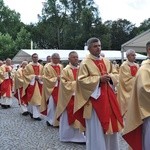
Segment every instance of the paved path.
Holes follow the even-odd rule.
[[[9,109],[4,109],[0,108],[0,150],[86,150],[85,145],[72,143],[64,143],[59,141],[58,132],[58,128],[48,127],[46,125],[44,118],[40,121],[36,121],[32,120],[29,116],[22,116],[20,112],[20,109],[18,105],[16,100],[14,100],[13,106]],[[120,139],[120,146],[121,146],[120,150],[127,150],[126,145],[122,139]]]

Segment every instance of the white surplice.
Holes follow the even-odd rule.
[[[62,114],[60,118],[59,131],[59,135],[60,141],[67,142],[86,142],[86,137],[85,139],[84,133],[80,132],[79,129],[76,129],[72,127],[72,126],[68,124],[68,117],[66,109]]]
[[[86,145],[86,150],[119,150],[119,134],[117,133],[111,134],[113,135],[108,135],[104,134],[101,124],[94,109],[92,111],[92,115],[90,119],[86,119],[86,140],[87,138]]]

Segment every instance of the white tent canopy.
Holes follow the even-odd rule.
[[[31,61],[31,58],[32,54],[37,53],[39,57],[39,59],[44,60],[42,61],[46,61],[46,58],[49,54],[50,56],[54,53],[58,53],[59,54],[62,61],[64,60],[68,60],[68,55],[72,50],[57,50],[49,49],[45,50],[44,48],[44,50],[38,49],[33,50],[27,49],[23,49],[19,51],[13,59],[12,59],[14,64],[20,64],[22,61],[27,60],[27,61]],[[102,50],[102,52],[105,56],[107,58],[111,60],[121,60],[121,51],[107,50]],[[87,54],[89,54],[89,51],[87,50],[73,50],[75,51],[78,53],[79,57],[80,61],[81,60],[86,57]],[[142,60],[146,58],[146,56],[136,53],[136,58],[140,60]]]
[[[146,31],[135,37],[122,45],[121,46],[121,50],[124,51],[128,50],[129,49],[133,49],[137,52],[145,52],[146,54],[146,44],[149,40],[150,42],[150,29]]]

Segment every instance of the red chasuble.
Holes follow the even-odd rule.
[[[76,119],[73,113],[74,105],[74,96],[72,96],[66,108],[68,117],[68,122],[70,126],[72,123],[74,123],[75,119]],[[76,80],[77,73],[78,69],[72,69],[73,77],[74,75],[74,80]]]
[[[13,82],[11,78],[10,77],[9,73],[8,72],[10,71],[10,67],[5,66],[7,67],[5,67],[5,72],[7,72],[9,76],[9,78],[4,80],[1,84],[1,96],[5,95],[7,97],[11,97],[12,94],[11,94]]]
[[[57,105],[58,97],[59,82],[58,80],[58,86],[56,87],[54,87],[54,88],[51,95],[53,96],[54,101],[55,105]],[[52,65],[53,68],[56,72],[59,77],[60,75],[60,66],[59,65],[55,66]]]
[[[20,96],[20,100],[19,105],[21,101],[21,104],[28,104],[28,101],[26,100],[26,96],[23,96],[22,98],[23,88],[22,86],[21,88],[17,89],[16,93],[14,94],[14,98],[15,96],[18,100],[19,102],[19,94]]]
[[[22,95],[23,87],[22,87],[18,89],[17,89],[14,95],[14,97],[16,97],[19,101],[19,95],[20,97],[21,104],[25,104],[23,100],[22,99]]]
[[[141,125],[134,130],[130,132],[123,136],[123,137],[132,148],[134,150],[142,150],[142,125]],[[134,76],[135,76],[138,70],[137,66],[128,66],[130,67],[131,75]]]
[[[17,89],[14,95],[14,98],[15,96],[18,100],[19,102],[19,95],[20,97],[21,104],[27,104],[26,100],[25,102],[23,98],[22,100],[22,97],[23,87],[22,87],[18,89]],[[23,70],[22,71],[23,73]],[[20,102],[19,103],[20,105]]]
[[[29,102],[33,95],[35,87],[37,81],[35,81],[34,85],[28,85],[27,89],[26,90],[26,95],[23,97],[22,98],[25,103]],[[32,65],[34,72],[35,75],[39,75],[39,66]],[[40,92],[41,96],[42,94],[42,83],[41,85],[38,81],[38,85]]]
[[[104,133],[108,133],[107,132],[109,129],[111,124],[112,131],[114,132],[118,132],[119,130],[118,126],[118,122],[120,123],[123,128],[123,121],[119,107],[119,106],[116,95],[115,94],[111,87],[110,87],[109,83],[100,83],[101,90],[101,94],[99,98],[97,99],[95,99],[91,97],[90,98],[93,107],[96,112],[97,115],[101,123]],[[93,60],[95,64],[98,68],[101,73],[101,75],[107,74],[107,70],[105,65],[103,61],[104,60]]]
[[[141,125],[134,130],[124,135],[123,136],[123,137],[126,141],[131,147],[133,150],[142,150],[142,125]]]

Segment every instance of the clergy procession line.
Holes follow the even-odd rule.
[[[68,58],[69,62],[67,66],[63,67],[60,63],[60,57],[58,53],[55,53],[51,56],[47,56],[47,62],[44,66],[38,62],[38,56],[35,52],[32,56],[32,62],[23,61],[19,68],[16,71],[11,64],[11,59],[7,58],[5,63],[0,60],[0,93],[1,97],[0,102],[2,109],[10,109],[13,102],[13,94],[18,99],[18,103],[21,109],[23,117],[29,115],[33,121],[41,121],[41,115],[45,116],[47,126],[59,127],[59,138],[61,142],[67,142],[86,143],[86,150],[121,150],[120,147],[119,137],[121,134],[128,144],[129,144],[127,149],[138,150],[149,150],[150,144],[149,140],[150,136],[150,105],[149,101],[150,93],[150,42],[147,41],[146,48],[148,59],[143,61],[140,67],[135,61],[136,57],[134,49],[130,49],[126,51],[127,60],[123,62],[120,67],[115,61],[113,63],[103,56],[101,56],[101,41],[97,38],[90,38],[87,42],[87,46],[90,53],[79,64],[78,55],[75,51],[70,52]]]

